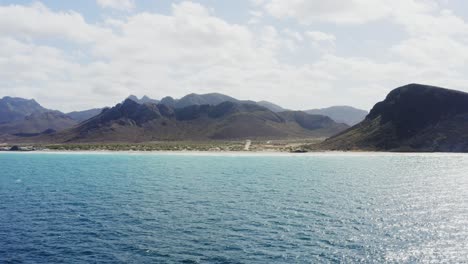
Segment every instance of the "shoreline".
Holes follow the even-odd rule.
[[[78,155],[85,155],[89,154],[100,155],[163,155],[186,156],[210,156],[214,157],[219,156],[246,157],[251,156],[255,156],[259,157],[263,156],[278,157],[293,157],[334,156],[348,156],[352,157],[367,156],[386,156],[390,157],[405,156],[461,156],[466,157],[468,153],[432,152],[389,152],[355,151],[315,151],[304,153],[296,153],[280,151],[205,151],[175,150],[171,151],[163,150],[144,151],[118,150],[37,150],[35,151],[0,151],[0,155],[5,153],[12,154],[29,154],[36,155],[44,154],[61,155],[65,154]]]
[[[217,153],[222,152],[273,152],[275,153],[306,152],[305,146],[309,144],[314,144],[322,141],[317,139],[293,140],[279,140],[257,141],[248,140],[236,141],[159,141],[134,143],[116,142],[115,143],[109,142],[98,143],[94,142],[90,143],[72,143],[68,144],[64,143],[55,144],[39,143],[8,143],[0,144],[0,150],[5,151],[59,151],[63,152],[80,151],[85,151],[100,152],[104,151],[119,152],[158,152],[162,151],[175,152],[213,152]]]

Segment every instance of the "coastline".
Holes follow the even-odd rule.
[[[133,143],[127,143],[119,142],[111,143],[107,142],[97,143],[80,143],[68,144],[20,143],[16,145],[5,143],[0,143],[0,153],[26,153],[49,154],[101,154],[148,155],[174,155],[197,156],[293,156],[297,157],[308,156],[408,156],[422,155],[425,156],[430,155],[435,156],[439,154],[443,156],[450,154],[463,156],[468,153],[458,152],[435,152],[401,151],[381,151],[352,149],[348,150],[333,150],[323,149],[318,146],[323,139],[318,139],[265,140],[207,141],[160,141]]]
[[[346,151],[316,151],[304,153],[296,153],[280,151],[178,151],[180,150],[167,151],[163,150],[159,151],[152,151],[104,150],[38,150],[36,151],[0,151],[0,154],[22,154],[39,155],[43,154],[58,155],[139,155],[143,156],[150,155],[189,156],[207,156],[214,157],[218,156],[227,157],[291,157],[316,157],[339,156],[347,157],[380,156],[392,157],[403,156],[430,156],[434,157],[443,156],[457,156],[464,157],[468,155],[468,153],[434,152],[398,152]]]
[[[101,142],[79,143],[43,143],[39,142],[9,143],[4,143],[0,146],[0,150],[5,151],[49,151],[59,151],[63,152],[82,151],[103,152],[101,151],[120,152],[158,152],[162,151],[175,152],[213,152],[217,153],[222,152],[272,152],[277,153],[282,152],[286,153],[293,152],[306,152],[305,145],[314,144],[322,141],[324,139],[290,139],[288,140],[255,140],[211,141],[167,141],[137,142]]]

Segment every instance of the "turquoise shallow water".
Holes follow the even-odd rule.
[[[468,262],[468,155],[428,154],[327,154],[289,156],[233,155],[219,156],[205,155],[137,154],[68,154],[0,153],[0,263],[275,263],[362,262],[367,263]]]

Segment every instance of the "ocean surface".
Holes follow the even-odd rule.
[[[80,153],[0,153],[0,263],[355,263],[468,263],[468,155],[456,154],[324,154],[301,155],[178,154]]]

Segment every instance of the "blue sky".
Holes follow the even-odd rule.
[[[468,91],[467,63],[468,59],[468,7],[465,0],[249,0],[230,1],[208,0],[192,1],[146,0],[12,1],[0,0],[0,97],[5,95],[34,98],[47,107],[67,111],[113,105],[130,94],[160,98],[166,96],[180,97],[189,93],[221,92],[241,99],[268,100],[292,109],[305,109],[338,105],[348,105],[369,109],[392,89],[408,83],[418,82]]]

